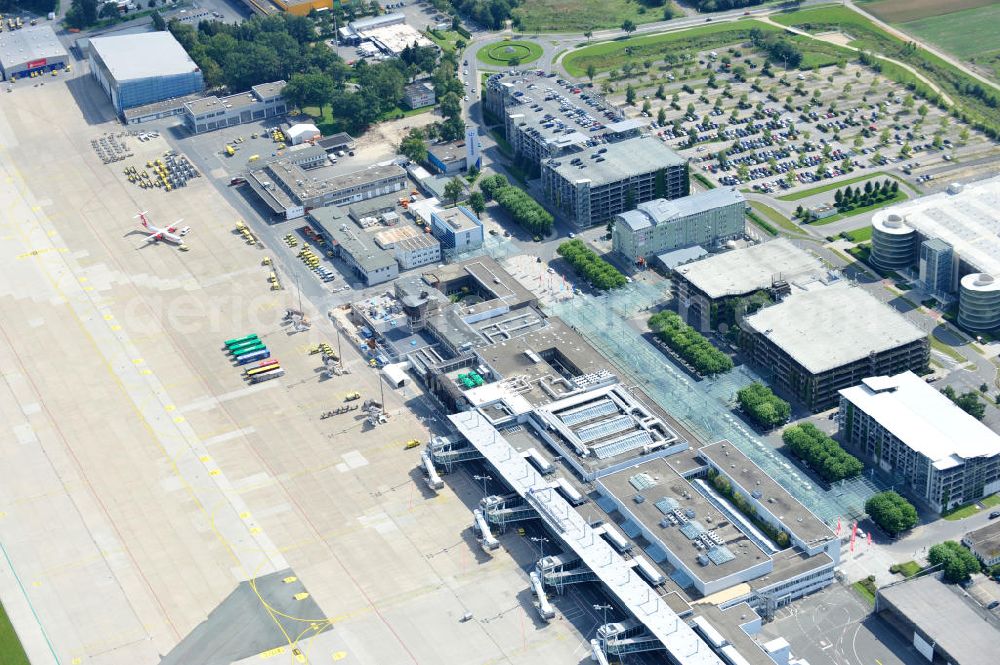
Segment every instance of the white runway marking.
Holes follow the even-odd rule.
[[[255,428],[251,426],[243,428],[211,437],[203,441],[203,445],[210,446],[222,443],[256,432]]]
[[[265,390],[276,388],[280,383],[276,381],[269,381],[227,393],[222,394],[216,397],[208,396],[201,398],[179,408],[180,412],[203,411],[207,411],[217,407],[223,402],[228,401],[259,392]]]

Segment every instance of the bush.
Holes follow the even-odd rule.
[[[772,428],[785,422],[789,419],[791,410],[788,402],[779,398],[767,387],[759,382],[755,382],[737,392],[737,398],[741,409],[754,421],[764,427]]]
[[[670,311],[662,311],[649,318],[649,326],[667,345],[698,372],[707,375],[721,374],[732,369],[733,365],[732,361],[727,355],[716,348],[703,336],[684,322],[678,314]]]
[[[865,510],[871,518],[878,526],[891,535],[896,535],[913,527],[918,521],[917,512],[913,505],[895,491],[884,491],[869,498],[865,505]]]
[[[951,582],[961,582],[968,578],[971,574],[980,572],[980,562],[972,552],[955,541],[945,541],[931,547],[928,554],[928,560],[933,566],[941,565],[944,572],[944,580]]]
[[[783,441],[796,456],[806,461],[825,481],[834,482],[859,475],[863,470],[863,463],[845,451],[831,438],[810,423],[802,423],[785,429],[782,435]]]
[[[497,174],[480,180],[479,185],[480,189],[486,198],[494,200],[511,215],[513,221],[533,234],[538,235],[545,235],[551,230],[554,220],[552,216],[541,205],[522,190],[515,186],[511,185],[505,176]]]
[[[743,514],[760,530],[764,533],[781,549],[785,549],[791,545],[789,534],[760,518],[752,504],[741,494],[734,491],[729,480],[713,469],[709,469],[708,478],[715,489],[721,494],[738,510]]]
[[[556,252],[568,261],[572,267],[594,287],[601,290],[607,290],[623,286],[627,282],[623,274],[609,263],[600,258],[597,254],[577,238],[560,244]]]

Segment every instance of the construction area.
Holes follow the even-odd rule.
[[[409,388],[392,389],[351,344],[339,345],[332,320],[289,288],[271,291],[262,262],[272,250],[232,232],[240,217],[204,177],[173,193],[134,186],[118,163],[105,164],[89,142],[116,127],[99,121],[61,84],[7,94],[0,128],[1,261],[6,265],[0,287],[0,418],[7,428],[0,450],[10,474],[0,488],[0,539],[4,546],[0,595],[33,664],[204,663],[258,662],[260,655],[312,662],[578,663],[585,644],[580,628],[567,621],[544,626],[524,609],[527,575],[512,556],[488,561],[468,527],[479,484],[458,476],[451,492],[438,495],[414,478],[421,451],[407,448],[430,439],[431,412]],[[280,368],[281,378],[251,385],[225,343],[255,334]],[[165,242],[141,244],[133,217],[143,209],[164,226],[180,218],[190,227],[186,253]],[[145,141],[126,139],[137,163],[155,160],[174,147],[162,136]],[[82,80],[80,99],[101,99],[95,84]]]

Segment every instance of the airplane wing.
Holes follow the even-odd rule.
[[[169,233],[174,233],[179,227],[183,219],[179,219],[165,230]]]
[[[149,243],[151,242],[155,242],[159,240],[163,239],[163,235],[162,231],[157,233],[153,233],[146,237],[145,242]]]

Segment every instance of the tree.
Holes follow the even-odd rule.
[[[862,462],[845,451],[832,439],[809,422],[786,428],[782,434],[783,442],[794,455],[804,460],[826,481],[834,482],[859,475],[864,469]]]
[[[512,56],[508,61],[508,65],[512,68],[518,67],[521,63],[520,57],[516,56]]]
[[[455,92],[449,92],[441,98],[439,105],[441,113],[444,117],[449,118],[460,117],[462,112],[461,98]]]
[[[973,391],[969,391],[960,395],[950,386],[946,386],[941,392],[958,407],[978,420],[982,420],[985,414],[985,405],[980,399],[979,395]]]
[[[896,492],[891,490],[876,494],[869,498],[865,505],[865,510],[874,522],[887,533],[893,536],[910,529],[918,523],[918,515],[916,509],[904,498]]]
[[[483,193],[486,199],[493,199],[498,191],[509,186],[509,182],[506,177],[500,174],[497,174],[492,176],[486,177],[480,180],[479,185],[480,189]]]
[[[666,114],[665,110],[661,107],[658,111],[657,116],[657,123],[661,126],[666,126]]]
[[[486,209],[485,197],[481,191],[473,191],[469,197],[469,207],[475,212],[477,216],[481,215]]]
[[[790,404],[774,395],[770,388],[759,382],[755,382],[737,391],[737,400],[742,410],[753,420],[762,426],[769,429],[787,421],[791,414]]]
[[[633,86],[629,84],[626,89],[626,103],[630,105],[634,105],[636,100],[636,92]]]
[[[154,31],[164,31],[167,29],[166,22],[158,11],[153,11],[151,15],[153,27]],[[155,0],[151,0],[152,3]]]
[[[622,31],[629,35],[636,30],[636,25],[631,19],[626,19],[621,26]]]
[[[597,72],[596,66],[592,63],[587,66],[586,73],[588,79],[592,82]]]
[[[315,73],[297,73],[292,75],[282,92],[284,97],[300,109],[309,106],[318,106],[322,117],[324,107],[332,101],[335,90],[333,80],[324,73],[313,72]]]
[[[587,40],[589,42],[593,35],[593,31],[589,29],[583,33],[583,34]]]
[[[120,14],[117,3],[113,2],[105,2],[101,7],[98,16],[100,18],[109,18],[118,17]]]
[[[453,205],[457,203],[458,199],[461,197],[465,190],[465,186],[461,178],[455,176],[445,184],[444,191],[446,199],[450,199]]]
[[[400,145],[400,152],[416,163],[424,162],[427,158],[428,151],[423,132],[420,129],[414,128],[409,133],[402,141]]]
[[[960,582],[968,579],[971,574],[978,573],[981,569],[980,562],[972,552],[957,542],[948,540],[932,546],[928,553],[928,559],[932,566],[942,566],[944,573],[944,579],[949,582]]]

